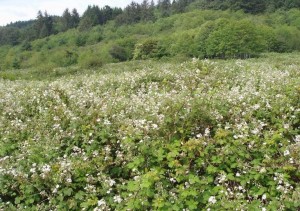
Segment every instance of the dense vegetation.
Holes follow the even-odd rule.
[[[255,1],[230,1],[180,0],[172,2],[165,0],[160,1],[156,4],[145,0],[140,4],[133,2],[124,9],[107,7],[89,6],[80,18],[75,8],[70,12],[67,8],[60,17],[39,12],[36,20],[13,23],[0,28],[0,70],[34,68],[50,69],[75,65],[87,68],[91,68],[108,63],[138,59],[174,57],[181,59],[190,57],[205,58],[246,58],[258,56],[261,52],[291,52],[300,50],[300,11],[297,1],[285,1],[281,3],[277,1],[260,1],[260,5]]]
[[[22,77],[15,70],[10,73],[19,77],[17,81],[0,80],[0,210],[194,210],[296,210],[300,208],[300,87],[299,54],[272,54],[265,58],[244,60],[216,61],[195,59],[181,64],[150,61],[129,62],[120,64],[110,64],[96,70],[77,71],[73,68],[64,68],[54,69],[57,74],[49,75],[34,75],[31,70],[22,70]],[[34,77],[27,81],[26,74]]]
[[[173,57],[184,58],[190,57],[209,58],[246,58],[256,56],[262,52],[285,52],[298,51],[300,47],[300,31],[299,26],[300,10],[293,9],[288,11],[283,11],[257,16],[246,14],[240,11],[236,12],[225,11],[201,10],[175,15],[152,22],[147,22],[118,26],[114,20],[103,25],[98,25],[87,31],[81,31],[77,29],[71,29],[65,32],[29,42],[25,42],[14,47],[6,46],[0,47],[0,70],[15,69],[21,69],[33,67],[50,68],[75,65],[90,67],[100,66],[104,63],[123,61],[134,59]]]
[[[300,13],[298,0],[279,1],[271,0],[252,1],[240,0],[175,0],[159,0],[157,4],[145,0],[140,4],[133,2],[124,9],[105,7],[89,6],[81,18],[75,8],[70,12],[67,8],[61,17],[39,12],[36,20],[13,23],[0,28],[0,210],[226,210],[300,210],[300,54]]]

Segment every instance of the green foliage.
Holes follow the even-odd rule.
[[[12,47],[10,52],[5,50],[7,46],[1,47],[5,53],[0,53],[0,63],[1,69],[11,69],[15,57],[18,58],[19,68],[46,67],[57,67],[77,64],[76,56],[68,61],[63,53],[70,50],[77,55],[88,54],[92,51],[98,52],[96,57],[104,63],[123,61],[129,60],[133,58],[138,59],[156,58],[160,59],[165,58],[184,60],[191,57],[206,58],[241,58],[256,57],[265,52],[286,52],[299,51],[300,47],[299,37],[300,31],[298,24],[298,18],[300,21],[300,13],[298,9],[277,11],[273,13],[258,15],[245,14],[241,11],[235,12],[231,11],[195,10],[189,12],[177,14],[164,18],[158,18],[155,22],[142,16],[145,20],[119,26],[117,20],[106,22],[117,16],[118,10],[106,7],[102,8],[90,7],[96,15],[86,17],[96,17],[97,21],[107,21],[83,32],[77,29],[70,29],[64,32],[49,36],[45,38],[32,41],[28,37],[22,44]],[[13,39],[16,45],[23,39],[13,36],[20,33],[19,29],[13,28],[0,28],[0,39],[19,38]],[[39,13],[39,22],[35,22],[35,27],[42,27],[47,18],[52,18],[53,26],[52,31],[59,30],[62,19]],[[136,3],[129,6],[141,11],[147,11],[153,9],[150,2],[144,1],[141,5]],[[69,12],[65,14],[68,20],[71,21],[69,14],[73,17],[73,13]],[[26,29],[34,33],[31,27]],[[137,12],[131,8],[132,13]],[[156,8],[155,13],[159,12]]]
[[[157,40],[149,39],[147,40],[146,40],[141,43],[137,43],[135,47],[134,52],[133,59],[144,59],[156,57],[155,56],[158,49],[158,42]]]
[[[64,49],[60,51],[55,51],[53,55],[52,54],[51,59],[50,61],[55,64],[59,67],[64,67],[77,64],[78,55],[75,51],[67,49]]]
[[[276,38],[277,42],[281,44],[279,47],[279,52],[288,52],[300,49],[300,45],[299,47],[300,42],[299,39],[296,38],[300,36],[300,31],[295,27],[284,25],[283,26],[279,26],[279,27],[275,29]]]
[[[85,35],[78,35],[75,41],[77,47],[80,47],[85,45],[87,41],[87,36]]]
[[[98,55],[100,54],[96,54],[93,52],[88,52],[90,53],[86,53],[80,54],[79,59],[78,59],[80,67],[87,69],[97,68],[102,66],[103,64],[102,58]]]
[[[299,210],[300,188],[299,180],[300,148],[299,124],[300,114],[299,53],[287,54],[274,54],[265,54],[263,58],[244,60],[202,60],[195,59],[181,63],[167,63],[155,61],[135,61],[112,64],[90,70],[83,70],[75,67],[47,69],[48,68],[0,71],[0,88],[0,169],[0,209],[5,210],[181,210],[233,210],[237,209],[252,210]],[[94,55],[106,56],[97,48],[87,54],[81,54],[78,60],[86,61]]]
[[[225,58],[247,58],[258,53],[262,52],[265,48],[262,38],[258,32],[258,28],[252,23],[248,21],[239,21],[235,22],[229,22],[219,26],[210,34],[206,41],[206,52],[208,56],[218,57]]]
[[[114,47],[113,45],[109,51],[110,54],[113,58],[118,60],[119,61],[126,61],[128,58],[127,52],[126,52],[125,48],[122,47],[117,45],[114,45]]]
[[[247,13],[258,14],[258,13],[262,13],[267,11],[271,12],[275,12],[273,11],[279,9],[287,10],[293,8],[300,8],[300,4],[298,0],[281,1],[275,0],[250,0],[252,1],[244,0],[238,0],[234,1],[226,0],[227,1],[219,0],[197,0],[188,6],[191,8],[205,9],[224,10],[242,10]]]
[[[175,56],[178,55],[183,55],[187,57],[199,56],[197,52],[198,43],[196,43],[195,38],[197,34],[197,31],[195,30],[192,30],[188,31],[184,31],[183,33],[179,33],[174,35],[174,38],[172,43],[170,43],[170,51],[171,55]]]
[[[19,32],[18,28],[12,27],[4,27],[6,28],[0,27],[0,46],[3,45],[9,44],[11,45],[15,45],[19,44],[20,40],[20,30]]]
[[[13,60],[12,64],[12,68],[16,69],[20,69],[20,63],[19,59],[15,57]]]
[[[137,43],[135,47],[133,59],[143,59],[156,58],[160,56],[160,50],[159,41],[154,39],[148,39],[141,42],[142,43]]]
[[[31,51],[32,50],[32,46],[30,42],[26,41],[22,44],[21,49],[23,51]]]
[[[35,31],[35,36],[38,38],[43,38],[49,36],[53,33],[53,17],[48,15],[48,14],[46,11],[44,14],[40,11],[39,10],[37,17],[36,21],[35,21],[33,29],[34,27]]]

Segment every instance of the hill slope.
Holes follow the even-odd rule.
[[[240,11],[236,12],[228,11],[197,10],[190,12],[159,19],[155,22],[145,22],[128,25],[118,25],[114,20],[102,26],[96,26],[92,30],[83,32],[76,29],[50,36],[46,38],[24,43],[15,47],[7,46],[0,47],[0,69],[4,71],[10,69],[38,68],[43,69],[52,69],[56,67],[63,67],[76,65],[85,68],[91,68],[108,63],[138,59],[175,57],[183,60],[188,57],[211,58],[243,58],[254,57],[263,52],[285,52],[298,51],[300,47],[300,31],[299,26],[300,12],[297,8],[287,11],[282,11],[261,15],[254,15],[246,14]]]

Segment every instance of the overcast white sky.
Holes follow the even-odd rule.
[[[39,10],[44,12],[45,10],[51,15],[62,15],[63,11],[67,8],[71,9],[76,8],[80,15],[85,11],[88,5],[97,5],[101,7],[108,5],[112,7],[119,7],[123,8],[132,2],[132,0],[0,0],[0,27],[14,21],[35,19]],[[135,0],[133,1],[141,3],[143,0]]]

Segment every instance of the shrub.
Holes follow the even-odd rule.
[[[32,46],[30,42],[26,41],[22,44],[21,49],[23,51],[31,51],[32,50]]]
[[[109,52],[110,54],[113,58],[118,60],[119,61],[125,61],[129,58],[125,49],[125,48],[122,47],[117,45],[113,45],[110,49]]]
[[[87,36],[83,35],[80,35],[75,39],[75,43],[77,47],[80,47],[85,45],[87,41]]]
[[[99,67],[103,66],[103,61],[101,57],[93,52],[87,52],[89,53],[84,53],[80,55],[78,60],[79,66],[86,69],[90,69]]]
[[[273,54],[264,59],[221,61],[200,60],[194,59],[181,64],[146,61],[139,61],[110,65],[91,75],[78,75],[51,81],[10,81],[0,80],[0,135],[0,210],[188,210],[300,210],[300,154],[299,59],[299,54],[289,54],[283,55]],[[53,70],[44,69],[38,72],[52,78],[77,72],[78,68],[58,68]],[[106,58],[97,55],[98,51],[90,51],[79,56],[84,62],[89,58]],[[3,76],[9,79],[14,79],[13,75]],[[6,72],[19,74],[20,70]]]
[[[248,21],[230,21],[228,24],[219,26],[211,33],[207,39],[207,43],[206,54],[211,57],[228,58],[247,58],[263,51],[265,47],[264,42],[259,35],[257,28],[252,22]]]
[[[14,58],[13,62],[12,63],[12,68],[16,69],[20,69],[20,60],[18,58]]]
[[[64,49],[59,50],[61,51],[56,51],[52,54],[54,55],[50,55],[50,61],[51,61],[56,64],[56,65],[60,67],[64,67],[72,65],[77,64],[78,54],[73,51],[74,50]]]
[[[140,43],[137,43],[135,47],[133,59],[141,59],[156,58],[160,58],[164,53],[163,54],[164,50],[159,44],[159,41],[155,39],[150,38],[146,40],[145,40]]]
[[[103,63],[101,59],[96,57],[91,57],[93,58],[89,58],[85,60],[85,61],[80,64],[81,66],[81,67],[89,69],[94,68],[95,68],[103,66]]]

